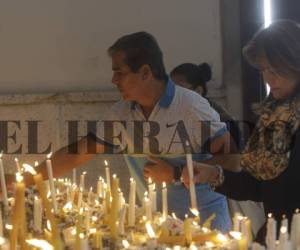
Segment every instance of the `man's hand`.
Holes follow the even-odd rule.
[[[165,161],[153,156],[149,156],[148,159],[150,162],[145,164],[144,169],[144,179],[147,181],[149,177],[151,178],[153,182],[157,184],[161,184],[163,182],[170,183],[173,181],[174,173],[174,168],[170,164]]]
[[[215,178],[217,178],[218,173],[217,169],[213,166],[208,164],[203,163],[193,162],[194,168],[194,180],[192,180],[196,183],[200,183],[202,184],[211,182],[215,180]],[[182,178],[184,185],[188,188],[189,188],[189,184],[190,180],[189,181],[188,171],[187,167],[184,167],[181,178]]]

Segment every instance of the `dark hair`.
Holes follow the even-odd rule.
[[[130,68],[133,72],[137,72],[141,66],[148,64],[155,78],[161,80],[166,80],[167,76],[164,65],[163,60],[163,54],[155,38],[150,34],[146,32],[137,32],[123,36],[116,41],[113,45],[108,48],[108,52],[110,56],[117,52],[121,51],[125,52],[126,56],[125,62]]]
[[[254,36],[243,49],[243,54],[247,61],[253,66],[261,70],[263,62],[267,62],[278,74],[285,75],[291,75],[296,77],[300,82],[300,28],[299,24],[293,21],[289,20],[280,20],[273,23],[268,27],[259,31]]]
[[[185,63],[177,66],[172,70],[170,74],[174,76],[175,75],[182,75],[185,79],[187,83],[192,85],[192,89],[194,90],[198,87],[201,86],[203,89],[203,94],[204,98],[207,94],[207,88],[206,83],[210,80],[211,80],[212,75],[211,66],[206,63],[201,63],[203,64],[198,65],[191,63]]]

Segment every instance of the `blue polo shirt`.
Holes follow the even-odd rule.
[[[218,113],[210,106],[206,99],[194,92],[175,85],[169,78],[164,93],[154,108],[148,119],[145,118],[141,109],[138,103],[121,100],[112,107],[111,113],[112,119],[126,121],[126,129],[121,123],[114,133],[123,135],[122,141],[114,141],[114,144],[118,144],[122,147],[128,149],[124,157],[129,169],[131,176],[137,181],[137,191],[139,200],[142,200],[144,193],[147,189],[147,184],[144,180],[143,170],[144,166],[147,162],[147,155],[152,154],[151,142],[155,137],[156,144],[159,154],[154,155],[169,162],[174,166],[186,164],[185,152],[182,140],[183,136],[187,136],[194,152],[193,156],[193,160],[200,161],[212,156],[202,153],[203,144],[206,142],[224,134],[226,130],[226,125],[220,121]],[[223,231],[230,230],[230,220],[227,205],[227,201],[223,195],[213,192],[208,184],[201,185],[196,185],[197,202],[202,221],[209,217],[212,213],[216,213],[217,217],[213,224],[213,226]],[[184,218],[185,213],[189,213],[190,203],[189,191],[181,184],[168,184],[168,203],[169,213],[174,212],[180,218]],[[143,121],[143,131],[140,133],[136,133],[134,125],[136,121]],[[158,204],[158,208],[161,209],[161,195],[160,188],[157,186]],[[135,145],[138,135],[140,138],[142,149],[137,151]],[[154,123],[155,136],[151,137],[153,125]]]

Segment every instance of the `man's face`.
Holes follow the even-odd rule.
[[[113,74],[112,79],[112,83],[115,84],[118,89],[124,100],[131,101],[136,101],[143,91],[143,80],[141,75],[138,70],[138,72],[134,73],[125,62],[126,55],[124,51],[120,51],[115,53],[112,55],[112,68]]]

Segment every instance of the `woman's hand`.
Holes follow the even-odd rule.
[[[157,184],[161,184],[163,182],[169,183],[173,181],[174,175],[174,167],[165,161],[153,156],[149,156],[148,159],[150,162],[145,164],[144,169],[144,178],[147,182],[148,178],[151,178],[153,182]]]
[[[195,162],[193,162],[194,170],[194,183],[199,183],[203,184],[204,183],[208,183],[212,182],[216,179],[218,175],[218,171],[215,166],[203,163]],[[181,177],[185,186],[188,188],[189,188],[189,182],[190,182],[188,174],[188,170],[186,166],[185,166],[182,172],[182,176]]]

